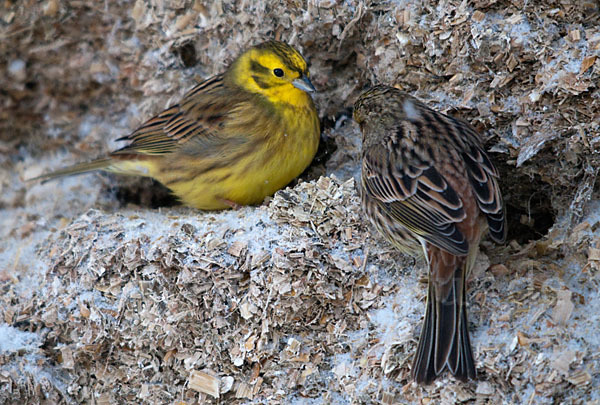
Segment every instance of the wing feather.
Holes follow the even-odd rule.
[[[480,210],[486,215],[491,236],[498,241],[504,240],[506,232],[504,208],[497,180],[498,173],[483,149],[477,132],[468,122],[437,112],[406,94],[401,97],[386,99],[385,103],[392,108],[393,114],[386,115],[380,112],[376,122],[363,122],[366,113],[362,110],[358,111],[359,122],[363,131],[363,164],[362,177],[366,190],[391,220],[396,221],[421,238],[455,255],[466,255],[469,249],[468,242],[456,225],[467,217],[461,198],[438,168],[439,164],[459,176],[467,176]],[[361,99],[359,109],[372,103],[376,110],[383,102],[377,93]]]
[[[128,145],[114,152],[115,155],[124,154],[158,155],[171,153],[181,150],[185,151],[187,143],[192,150],[196,151],[198,145],[208,146],[214,143],[222,144],[224,135],[219,129],[232,107],[230,97],[223,97],[224,88],[222,75],[218,75],[199,84],[190,90],[184,97],[181,102],[169,108],[147,121],[139,128],[129,135],[118,139],[131,142]],[[192,144],[188,142],[193,139],[197,140]]]
[[[464,219],[465,215],[461,201],[457,194],[450,186],[432,164],[425,164],[425,160],[421,159],[415,165],[405,159],[411,154],[395,153],[396,149],[387,148],[381,145],[376,145],[367,150],[363,159],[363,181],[368,192],[393,219],[402,223],[405,227],[426,240],[444,249],[457,255],[465,255],[468,251],[468,244],[464,236],[456,227],[456,223]],[[390,162],[386,166],[379,162]]]

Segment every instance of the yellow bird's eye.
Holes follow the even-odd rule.
[[[282,77],[284,76],[284,72],[283,70],[279,68],[275,68],[273,71],[274,75],[281,78]]]

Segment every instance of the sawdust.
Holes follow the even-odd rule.
[[[537,2],[484,0],[432,2],[291,1],[277,2],[163,0],[124,2],[6,0],[0,10],[0,224],[0,403],[451,403],[598,403],[600,382],[599,341],[600,317],[592,310],[598,301],[600,231],[597,174],[600,163],[600,31],[598,3],[589,1]],[[466,385],[445,378],[426,388],[410,383],[409,369],[424,308],[423,264],[401,255],[367,229],[359,207],[355,181],[359,168],[360,134],[350,118],[350,106],[360,92],[374,82],[395,84],[432,106],[469,120],[481,131],[502,173],[502,186],[509,213],[510,244],[500,247],[484,242],[478,275],[470,281],[469,317],[479,379]],[[181,96],[193,83],[223,70],[243,48],[267,38],[282,39],[298,47],[310,61],[311,79],[320,92],[314,97],[325,129],[317,162],[300,180],[259,206],[221,213],[204,213],[182,207],[170,207],[152,182],[105,175],[83,176],[40,185],[26,185],[22,180],[60,166],[96,157],[120,146],[114,141]]]

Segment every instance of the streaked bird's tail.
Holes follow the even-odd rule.
[[[476,371],[468,331],[466,304],[466,277],[468,261],[467,257],[456,257],[454,273],[445,284],[435,280],[435,266],[441,266],[445,265],[436,261],[435,255],[431,258],[426,312],[416,354],[413,362],[412,371],[413,379],[418,383],[429,384],[443,372],[446,367],[458,380],[465,381],[476,378]]]
[[[101,170],[107,170],[110,166],[113,160],[109,158],[100,159],[85,163],[76,164],[72,166],[67,167],[48,173],[26,180],[27,182],[40,181],[43,183],[50,180],[61,177],[80,174]]]

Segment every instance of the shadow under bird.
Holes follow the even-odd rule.
[[[429,275],[426,311],[417,350],[412,367],[412,377],[418,383],[429,384],[447,368],[457,379],[464,381],[477,377],[468,330],[466,303],[466,279],[473,266],[481,238],[487,231],[495,242],[503,243],[506,236],[505,214],[500,190],[497,181],[498,173],[483,148],[477,131],[468,123],[433,110],[409,95],[389,86],[378,85],[361,95],[354,104],[354,119],[359,125],[363,134],[361,195],[363,208],[370,221],[383,236],[403,252],[415,255],[423,254],[429,267]]]
[[[121,174],[142,176],[154,178],[170,189],[183,204],[205,210],[223,209],[243,205],[258,204],[302,173],[315,156],[319,144],[320,131],[318,115],[310,93],[316,91],[309,79],[307,63],[298,51],[286,43],[275,41],[268,41],[252,47],[240,55],[224,73],[208,79],[191,89],[180,102],[155,116],[129,135],[119,139],[130,143],[104,158],[87,163],[79,164],[37,177],[31,180],[47,180],[58,177],[100,170]]]

